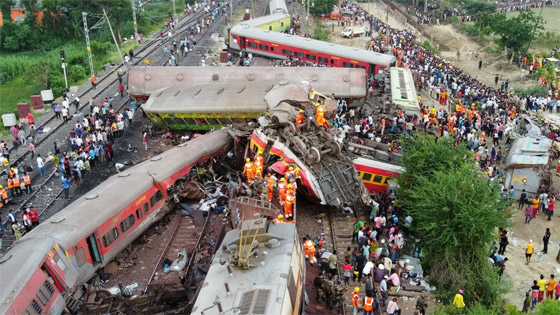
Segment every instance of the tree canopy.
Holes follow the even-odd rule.
[[[310,5],[310,13],[315,14],[328,14],[332,11],[333,7],[333,6],[338,4],[338,0],[309,0],[311,4]]]
[[[465,4],[464,8],[470,16],[471,16],[475,19],[477,19],[481,16],[485,14],[492,14],[496,12],[497,4],[493,2],[485,2],[473,0],[474,1],[470,1]]]
[[[490,17],[490,27],[493,33],[498,36],[497,43],[502,47],[506,47],[513,50],[515,52],[520,52],[527,48],[530,41],[535,37],[539,36],[544,29],[544,21],[542,17],[538,16],[531,10],[521,10],[517,16],[508,19],[505,14],[495,14]]]
[[[489,183],[487,177],[476,168],[470,157],[470,154],[463,145],[453,147],[451,140],[441,138],[436,142],[432,136],[418,134],[417,138],[405,137],[402,142],[404,152],[403,163],[405,171],[399,178],[399,188],[397,192],[397,205],[401,207],[414,218],[414,234],[420,241],[423,253],[422,265],[428,276],[429,282],[437,287],[440,295],[445,301],[450,302],[459,289],[464,290],[465,304],[472,305],[479,302],[488,307],[492,307],[499,299],[496,285],[498,275],[488,262],[490,244],[496,237],[497,227],[504,226],[507,222],[507,216],[504,210],[508,203],[500,197],[500,190],[497,184]]]

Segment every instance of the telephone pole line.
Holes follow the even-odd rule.
[[[120,48],[113,31],[105,9],[103,9],[103,15],[108,25],[112,36],[117,49],[121,60],[124,66],[124,61],[123,56],[121,52]]]
[[[132,6],[133,23],[134,27],[134,37],[137,41],[138,39],[137,37],[138,35],[137,21],[136,14],[136,8],[135,1],[137,0],[131,0]]]
[[[86,43],[88,55],[88,59],[90,68],[91,77],[95,76],[92,58],[92,56],[90,44],[89,33],[87,21],[87,17],[88,13],[84,12],[82,12],[82,13],[84,28]]]

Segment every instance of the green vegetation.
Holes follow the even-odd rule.
[[[41,89],[52,89],[55,95],[61,95],[64,88],[64,79],[61,66],[60,51],[65,50],[68,81],[68,85],[79,85],[90,78],[90,72],[83,30],[82,11],[90,13],[88,23],[90,27],[100,20],[102,9],[106,9],[119,43],[122,37],[130,37],[134,32],[130,0],[97,0],[85,1],[63,0],[43,0],[40,8],[34,0],[22,0],[29,14],[22,23],[16,24],[4,18],[4,25],[0,29],[0,113],[16,112],[16,102],[29,102],[29,95],[39,94]],[[121,61],[106,23],[99,28],[90,31],[91,47],[95,72],[100,71],[108,63]],[[165,0],[153,0],[146,4],[143,11],[137,13],[138,31],[145,36],[158,29],[172,11],[172,2]],[[128,41],[120,45],[123,53],[138,46],[135,41]],[[9,12],[13,1],[0,0],[0,11]],[[37,22],[32,13],[40,9],[46,11],[41,24]],[[176,1],[177,12],[181,12],[185,5],[184,1]]]
[[[470,16],[472,16],[475,20],[482,16],[486,14],[492,14],[496,12],[497,4],[492,2],[485,2],[473,0],[472,1],[468,1],[464,6],[464,8]]]
[[[314,21],[313,34],[313,38],[319,40],[325,41],[329,41],[329,33],[328,29],[320,20],[316,19]]]
[[[317,15],[324,14],[329,14],[332,10],[333,6],[338,4],[338,0],[313,0],[312,3],[314,5],[310,6],[309,10],[311,14]]]
[[[422,47],[435,54],[438,55],[441,53],[436,47],[432,46],[430,42],[427,39],[420,44]]]
[[[529,87],[524,89],[520,88],[514,89],[514,92],[518,95],[524,95],[543,96],[548,96],[548,92],[547,88],[539,85],[531,87]]]
[[[405,154],[403,158],[404,173],[399,176],[398,204],[414,218],[413,233],[420,241],[423,253],[421,262],[431,284],[436,286],[438,294],[446,304],[450,303],[460,288],[464,291],[464,299],[468,309],[466,314],[498,314],[501,308],[501,294],[503,290],[499,285],[497,270],[488,263],[490,243],[497,238],[497,227],[507,226],[507,216],[504,210],[509,203],[501,198],[498,184],[489,182],[486,176],[477,169],[464,145],[452,147],[452,139],[439,138],[435,143],[433,136],[419,134],[416,138],[402,137],[402,143]],[[443,311],[446,315],[455,313]]]

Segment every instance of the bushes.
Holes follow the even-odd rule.
[[[517,95],[524,95],[543,96],[548,96],[548,92],[547,88],[539,85],[540,86],[529,87],[524,89],[520,88],[514,90]]]
[[[466,23],[461,23],[460,26],[460,31],[470,36],[479,36],[479,31],[474,25]]]
[[[427,40],[426,40],[420,44],[422,47],[431,52],[439,56],[440,52],[436,47],[432,46],[430,42]]]
[[[314,27],[313,38],[318,40],[327,41],[329,40],[329,32],[328,32],[326,27],[323,25],[321,21],[317,19],[314,23]]]
[[[74,65],[70,67],[69,72],[69,80],[73,83],[78,83],[82,80],[87,77],[86,71],[84,67],[81,65]]]

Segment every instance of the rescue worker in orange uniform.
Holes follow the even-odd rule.
[[[279,200],[282,205],[286,197],[286,188],[287,184],[285,178],[281,178],[280,181],[277,186],[279,195]]]
[[[7,186],[9,190],[12,197],[12,198],[16,196],[15,195],[13,180],[11,176],[9,176],[7,180]]]
[[[365,315],[372,315],[373,313],[373,305],[374,301],[373,297],[367,296],[366,296],[364,300],[364,307],[363,305]]]
[[[299,130],[303,124],[303,123],[305,119],[304,111],[300,109],[298,115],[296,117],[296,126]]]
[[[303,239],[303,243],[304,255],[306,259],[309,259],[311,265],[312,265],[316,262],[315,253],[315,243],[311,240],[304,237]]]
[[[263,179],[262,174],[262,168],[263,167],[260,166],[256,167],[255,175],[254,176],[254,180],[259,181]]]
[[[287,187],[288,192],[285,194],[284,207],[285,217],[286,215],[287,220],[292,220],[293,218],[293,206],[295,203],[295,197],[293,194],[289,193],[289,190],[292,189],[292,185],[288,184]]]
[[[328,121],[324,118],[325,110],[323,106],[322,105],[318,105],[316,111],[316,121],[319,126],[323,126],[324,128],[328,129]]]
[[[284,219],[283,218],[285,217],[281,214],[280,214],[277,216],[278,217],[274,219],[274,223],[285,223]]]
[[[0,192],[1,204],[3,205],[8,203],[8,195],[6,190],[1,184],[0,186]]]
[[[261,152],[258,152],[254,160],[254,164],[256,168],[261,167],[262,169],[263,165],[264,159]]]
[[[292,177],[293,179],[295,175],[294,172],[294,168],[290,166],[288,172],[286,172],[284,176],[286,180],[290,179]]]
[[[357,314],[359,309],[361,305],[361,300],[358,294],[359,290],[360,291],[359,287],[355,287],[354,292],[352,292],[352,299],[351,299],[353,307],[353,314]]]
[[[22,193],[20,185],[20,180],[18,175],[15,175],[12,179],[13,186],[16,194],[21,197]]]
[[[290,194],[295,197],[296,187],[297,189],[295,182],[293,178],[291,178],[286,188],[286,194]]]
[[[248,182],[252,182],[254,181],[255,173],[255,168],[253,164],[249,158],[247,158],[246,161],[246,163],[244,167],[243,174],[245,174],[247,176],[247,180]]]
[[[14,167],[10,168],[8,175],[8,176],[13,178],[16,174],[14,168],[12,168]]]
[[[26,173],[22,176],[26,191],[26,194],[30,194],[28,193],[32,192],[31,181],[30,176]]]

